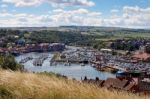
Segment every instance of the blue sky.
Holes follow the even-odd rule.
[[[97,26],[110,26],[134,28],[150,28],[150,0],[0,0],[0,27],[13,27],[15,26],[19,27],[24,26],[51,26],[70,25],[76,25]]]

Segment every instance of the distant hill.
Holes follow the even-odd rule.
[[[148,33],[146,32],[150,33],[150,29],[138,29],[128,28],[114,27],[103,27],[89,26],[61,26],[59,27],[67,30],[73,30],[86,32],[90,31],[105,32],[115,32],[119,31],[134,32],[144,32]]]
[[[137,32],[146,33],[150,33],[150,29],[135,29],[129,28],[113,27],[106,27],[90,26],[62,26],[58,27],[1,27],[0,29],[8,29],[15,30],[30,31],[38,31],[45,30],[60,31],[73,31],[86,32],[90,32],[88,31],[93,32],[121,32],[119,31],[128,32]]]
[[[35,31],[48,30],[57,30],[58,27],[1,27],[0,29],[6,29],[15,30],[28,31]]]

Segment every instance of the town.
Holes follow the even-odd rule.
[[[150,0],[0,0],[0,99],[150,99]]]
[[[106,72],[116,76],[109,76],[104,79],[101,79],[102,75],[92,75],[92,78],[88,78],[91,74],[87,71],[86,75],[81,73],[77,80],[82,81],[85,83],[90,83],[98,85],[100,87],[105,87],[109,89],[114,89],[127,91],[136,92],[149,93],[150,91],[150,39],[146,38],[132,39],[124,39],[118,38],[115,40],[95,41],[99,35],[91,37],[86,34],[81,34],[79,30],[76,34],[78,37],[73,35],[72,33],[58,33],[61,31],[54,31],[48,32],[43,30],[38,32],[42,32],[46,34],[38,34],[37,31],[27,31],[1,30],[3,36],[0,39],[0,54],[5,56],[9,55],[13,55],[15,57],[20,57],[18,63],[23,65],[25,70],[32,71],[27,67],[32,64],[32,68],[38,69],[39,66],[43,68],[46,66],[43,64],[47,63],[48,67],[46,69],[55,67],[54,72],[56,68],[60,67],[63,68],[68,68],[76,66],[80,66],[87,69],[90,64],[91,69],[94,69],[94,72],[99,73],[104,73]],[[50,38],[49,42],[45,41],[45,37],[41,38],[37,35],[45,36],[43,35],[58,37],[54,41]],[[65,75],[65,71],[63,74],[59,70],[58,74],[66,78],[70,78],[69,74]],[[72,79],[76,79],[76,74],[72,73],[73,76]],[[56,40],[63,38],[61,37],[65,38],[61,42]],[[106,38],[110,37],[107,33],[106,37],[105,33]],[[9,35],[4,35],[7,31]],[[73,38],[68,40],[68,37]],[[10,31],[14,33],[9,34]],[[85,72],[83,69],[81,72]],[[37,56],[35,57],[34,52]],[[69,32],[72,31],[73,30],[69,30]],[[40,54],[38,56],[38,53],[42,53]],[[48,53],[53,54],[49,55]],[[38,36],[35,38],[33,37]],[[28,56],[25,55],[28,54]]]
[[[87,77],[80,79],[85,83],[91,83],[97,85],[99,86],[97,87],[105,87],[109,89],[115,89],[128,91],[133,92],[140,92],[149,93],[150,91],[149,87],[150,85],[150,54],[146,51],[150,49],[150,45],[148,41],[145,45],[141,45],[137,51],[130,52],[126,51],[122,51],[113,49],[105,49],[103,48],[99,50],[87,47],[76,47],[72,50],[67,50],[72,46],[68,46],[62,43],[51,43],[31,44],[23,44],[26,42],[20,42],[13,48],[0,48],[0,53],[4,55],[5,54],[11,53],[13,55],[18,56],[22,54],[34,52],[42,53],[45,52],[57,52],[50,61],[50,66],[54,66],[58,64],[59,63],[64,63],[64,66],[70,66],[75,63],[80,65],[83,66],[87,66],[84,64],[91,64],[92,67],[99,71],[106,72],[114,73],[116,76],[116,78],[109,78],[105,80],[101,80],[100,78],[96,77],[96,79],[88,79]],[[36,66],[42,66],[43,62],[48,58],[48,54],[43,54],[37,58],[33,61],[33,65]],[[22,59],[19,63],[23,64],[34,58],[32,57],[27,57],[23,59]]]

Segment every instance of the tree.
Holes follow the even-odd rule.
[[[147,45],[145,49],[147,53],[149,53],[150,55],[150,45]]]
[[[6,56],[4,56],[0,55],[0,68],[5,69],[17,70],[21,70],[22,68],[22,66],[16,62],[14,57],[10,55]]]

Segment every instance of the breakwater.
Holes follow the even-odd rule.
[[[33,61],[33,65],[36,66],[42,66],[43,62],[48,58],[48,55],[46,54],[41,55],[39,58],[38,58]]]
[[[27,62],[28,62],[28,61],[33,59],[34,58],[30,56],[28,57],[27,57],[21,60],[19,63],[23,64]]]

